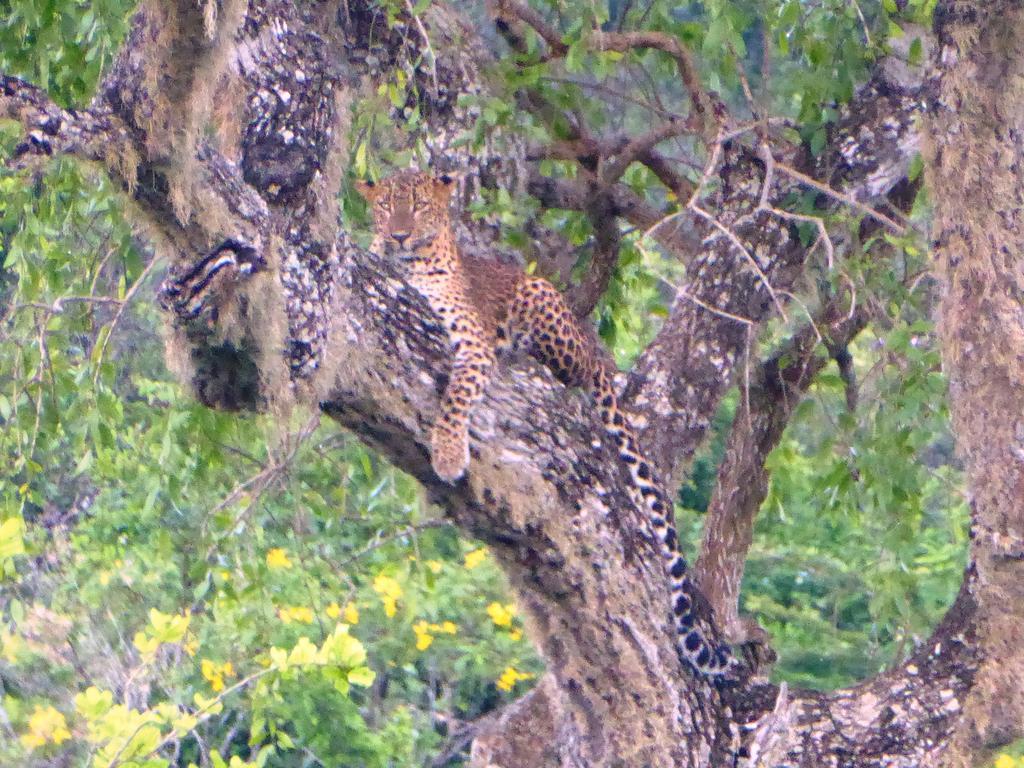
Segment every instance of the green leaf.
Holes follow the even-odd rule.
[[[819,156],[825,146],[827,138],[826,132],[824,128],[820,128],[815,131],[810,140],[810,150],[813,156]]]
[[[575,73],[581,71],[583,59],[585,55],[585,48],[584,43],[580,40],[575,40],[568,48],[564,61],[567,72]]]
[[[921,64],[923,59],[923,45],[920,37],[914,39],[909,49],[908,56],[909,63],[916,66]]]
[[[912,182],[918,179],[924,167],[923,160],[920,153],[916,153],[912,159],[908,171],[908,179]]]

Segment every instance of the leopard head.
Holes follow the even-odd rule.
[[[439,233],[450,226],[449,207],[454,181],[449,175],[435,177],[427,173],[412,170],[398,172],[376,183],[369,181],[356,181],[356,189],[372,205],[377,242],[389,250],[414,251],[431,244]]]

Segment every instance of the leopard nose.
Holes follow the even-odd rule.
[[[391,238],[398,242],[399,245],[404,245],[406,240],[411,236],[409,232],[391,232]]]

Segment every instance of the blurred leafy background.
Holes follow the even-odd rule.
[[[398,766],[459,764],[467,724],[526,691],[543,670],[498,570],[482,547],[461,537],[422,499],[416,484],[331,425],[303,412],[280,419],[213,412],[197,405],[166,371],[153,292],[164,268],[132,230],[122,196],[94,169],[58,158],[39,174],[4,172],[0,182],[0,764],[36,766]],[[743,606],[769,628],[780,656],[776,679],[826,689],[848,684],[902,659],[939,619],[959,585],[967,545],[963,483],[953,455],[927,281],[911,279],[924,270],[925,256],[914,242],[861,243],[848,233],[842,270],[874,304],[874,320],[851,348],[859,380],[859,408],[847,412],[843,380],[829,367],[819,376],[770,460],[772,479],[745,577]],[[813,146],[901,18],[926,19],[930,3],[834,2],[755,0],[678,3],[652,1],[642,23],[678,34],[701,54],[706,78],[725,95],[738,92],[737,64],[774,56],[774,82],[753,81]],[[123,0],[0,0],[0,70],[41,84],[63,105],[85,104],[125,34],[134,3]],[[626,365],[655,333],[678,269],[637,232],[626,232],[618,270],[597,312],[601,333]],[[744,395],[736,389],[716,418],[714,437],[694,465],[678,509],[685,547],[697,541],[723,443]],[[571,65],[565,82],[544,81],[553,98],[578,105],[598,126],[613,124],[594,87],[623,76],[611,61],[595,57]],[[608,23],[624,10],[622,0],[583,4],[563,20],[569,40],[589,23]],[[504,197],[481,203],[481,212],[502,215],[514,242],[523,202]],[[554,212],[548,220],[581,243],[589,232],[576,213]],[[517,126],[521,118],[505,109],[483,114],[481,128]],[[19,132],[0,121],[0,152],[11,152]],[[625,179],[647,195],[657,185],[633,168]],[[358,117],[363,126],[388,116],[387,100]],[[779,322],[761,340],[768,348],[792,329]],[[854,234],[857,221],[835,220],[829,225]],[[364,165],[393,160],[362,150]],[[825,284],[840,278],[823,266],[816,278]],[[997,768],[1017,765],[1008,753],[997,758]]]

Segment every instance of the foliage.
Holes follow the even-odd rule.
[[[46,88],[59,103],[66,106],[80,104],[92,95],[101,73],[110,63],[126,33],[130,14],[137,4],[134,0],[92,0],[87,3],[76,0],[0,0],[0,62],[5,73],[24,77]]]
[[[118,197],[90,170],[60,161],[37,186],[19,177],[5,176],[0,214],[7,281],[0,376],[0,457],[0,555],[7,580],[0,588],[4,613],[0,643],[3,710],[20,738],[0,741],[0,763],[44,765],[62,755],[98,765],[159,765],[237,759],[272,765],[302,764],[311,754],[326,764],[403,765],[422,761],[439,743],[437,717],[473,717],[540,671],[486,550],[462,543],[423,508],[414,485],[327,427],[315,429],[299,417],[282,431],[264,418],[238,418],[200,408],[172,382],[162,364],[156,314],[147,300],[158,265],[140,251],[122,217]]]
[[[0,175],[0,714],[0,764],[23,765],[184,766],[419,765],[436,754],[447,732],[523,692],[543,669],[523,633],[522,621],[485,549],[461,539],[426,507],[414,483],[326,424],[299,413],[277,420],[212,412],[191,401],[165,370],[152,290],[163,268],[134,237],[118,194],[92,169],[60,160],[41,177]],[[841,265],[815,265],[822,293],[849,279],[882,310],[853,351],[860,384],[860,407],[845,411],[843,382],[829,370],[818,378],[771,459],[772,483],[747,571],[743,605],[770,628],[781,656],[780,678],[827,688],[865,676],[906,653],[951,601],[965,554],[964,509],[950,442],[926,282],[907,287],[922,258],[912,242],[855,241],[859,223],[846,214],[829,224],[848,235]],[[705,79],[741,110],[740,66],[777,113],[792,117],[812,147],[893,30],[892,18],[928,18],[930,2],[914,2],[901,14],[890,1],[854,3],[757,0],[630,4],[535,4],[560,24],[571,50],[563,72],[544,62],[495,73],[511,89],[530,86],[610,133],[643,125],[648,113],[607,95],[649,80],[674,88],[673,66],[653,51],[617,57],[583,49],[581,35],[594,24],[638,24],[677,35],[700,54]],[[132,2],[0,0],[0,70],[28,76],[65,103],[84,102],[123,36]],[[634,358],[656,331],[681,271],[643,232],[625,232],[616,272],[597,312],[601,333],[623,365]],[[389,151],[374,136],[400,110],[412,129],[419,119],[398,72],[353,117],[355,175],[373,175],[416,154]],[[681,497],[684,540],[694,543],[730,423],[742,418],[743,388],[731,395]],[[480,101],[479,141],[495,126],[521,131],[543,142],[565,127],[538,122],[497,99]],[[497,217],[511,245],[526,247],[522,224],[536,205],[497,191],[476,204],[475,215]],[[640,168],[629,168],[623,180],[669,214],[680,207]],[[577,244],[591,235],[587,220],[575,212],[552,211],[543,220]],[[702,159],[685,145],[674,148],[698,176]],[[780,323],[761,340],[767,349],[793,329]],[[572,173],[567,163],[552,160],[544,169],[554,176]],[[15,132],[0,129],[0,151],[13,148]],[[346,197],[345,213],[358,220],[360,202]],[[880,250],[886,268],[870,268]]]

